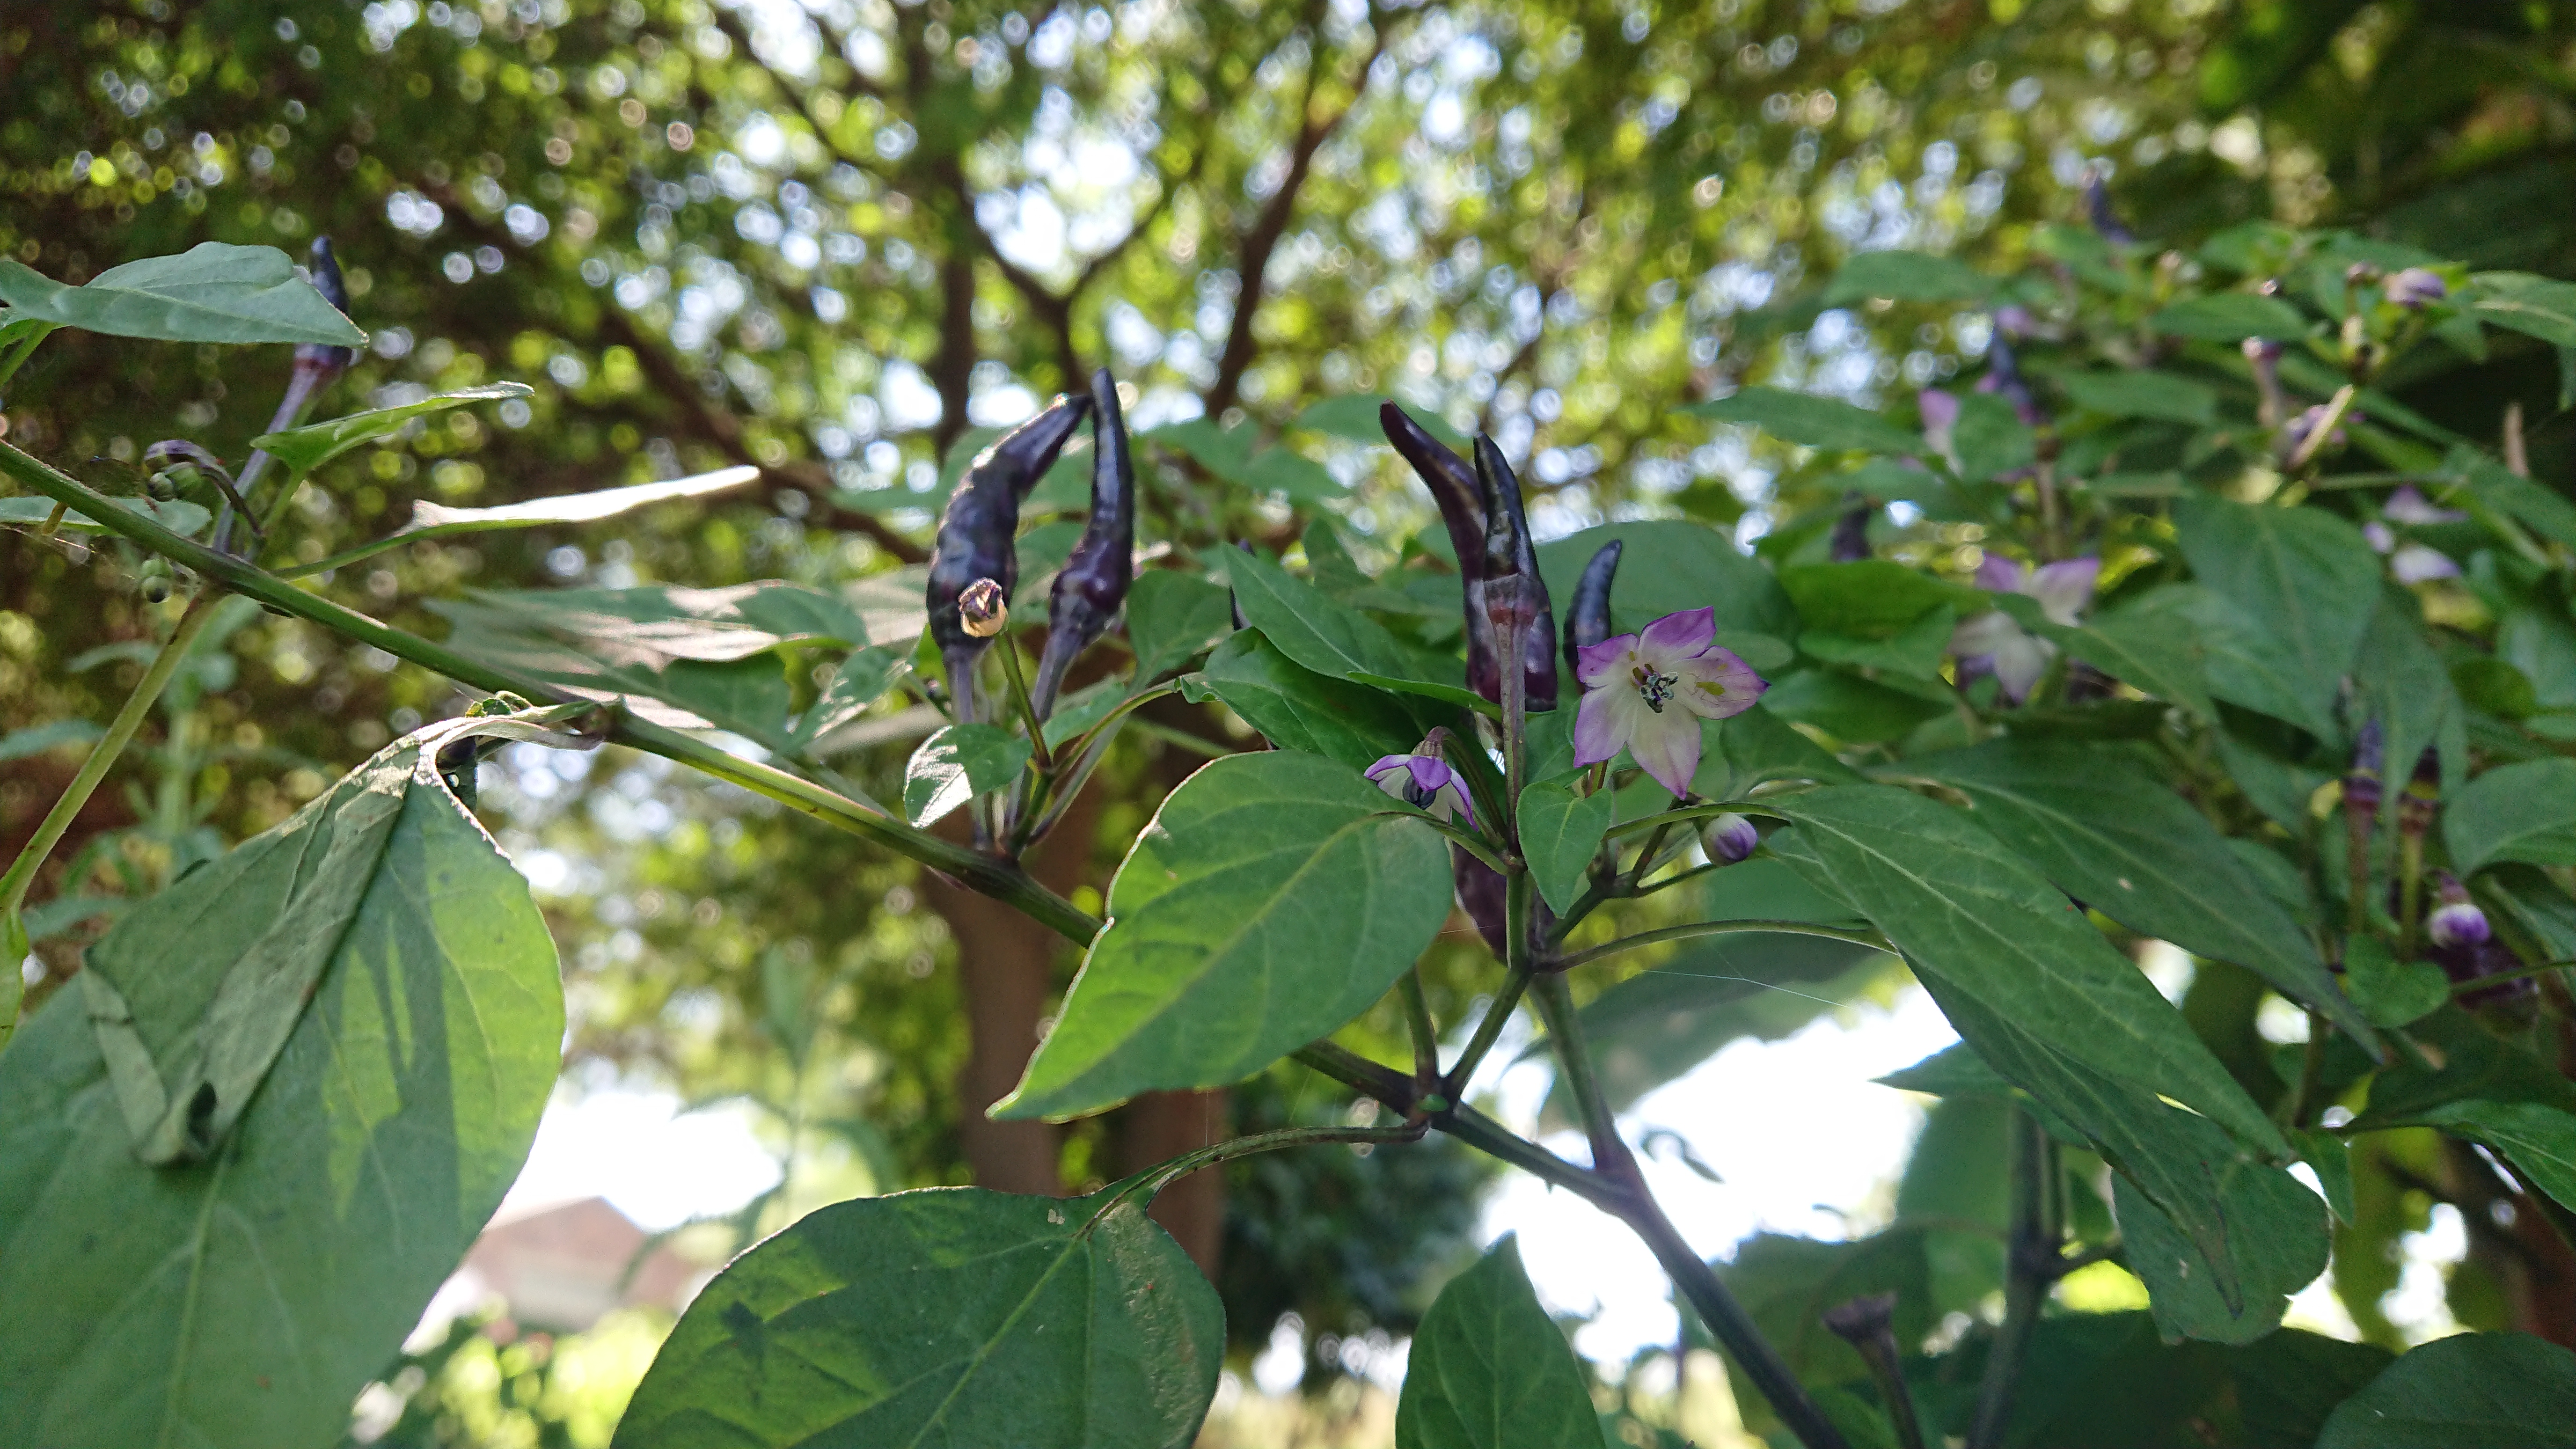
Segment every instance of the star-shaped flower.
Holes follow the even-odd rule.
[[[1618,635],[1579,649],[1577,675],[1584,689],[1573,735],[1575,763],[1590,764],[1611,760],[1625,747],[1645,771],[1677,796],[1686,794],[1701,753],[1700,719],[1722,719],[1750,709],[1769,685],[1738,656],[1715,645],[1712,607],[1665,615],[1637,634]]]
[[[1363,772],[1391,797],[1424,811],[1446,824],[1455,816],[1462,816],[1470,828],[1476,825],[1472,805],[1457,774],[1445,760],[1430,754],[1392,754],[1381,757]]]
[[[1996,676],[2006,698],[2018,705],[2043,673],[2056,652],[2054,644],[2026,632],[2009,614],[1993,609],[1973,616],[1956,625],[1950,644],[1951,653],[1958,658],[1961,684],[1986,673]],[[2072,626],[2091,599],[2101,563],[2098,557],[2088,556],[2046,565],[2035,571],[2014,560],[1989,552],[1980,565],[1976,578],[1978,586],[1991,592],[2024,594],[2039,600],[2043,614],[2054,623]]]

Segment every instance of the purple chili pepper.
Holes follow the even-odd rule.
[[[1625,545],[1615,538],[1597,550],[1582,573],[1564,628],[1563,653],[1568,671],[1579,669],[1579,650],[1603,642],[1612,634],[1610,602],[1615,573]]]
[[[1500,701],[1500,672],[1484,597],[1486,514],[1475,469],[1390,402],[1381,406],[1381,425],[1389,440],[1430,489],[1441,514],[1462,574],[1468,655],[1467,680],[1470,688],[1489,701]],[[1543,583],[1538,584],[1537,608],[1544,627],[1527,631],[1523,661],[1525,692],[1531,710],[1553,709],[1557,694],[1554,627]],[[1517,486],[1510,490],[1508,505],[1520,536],[1513,553],[1524,575],[1536,582],[1539,574],[1522,520]]]
[[[2089,220],[2096,232],[2105,240],[2117,245],[2126,245],[2135,242],[2136,237],[2118,218],[2107,190],[2107,177],[2099,165],[2087,169],[2084,179],[2084,196]]]
[[[1091,381],[1094,445],[1092,505],[1086,528],[1053,585],[1050,598],[1049,635],[1032,687],[1032,704],[1039,719],[1047,718],[1065,675],[1075,658],[1105,631],[1123,603],[1133,578],[1135,483],[1131,451],[1112,375],[1104,368],[1096,371]]]
[[[1498,635],[1508,624],[1520,628],[1525,710],[1532,712],[1553,711],[1558,696],[1557,632],[1546,588],[1538,568],[1523,511],[1520,484],[1501,451],[1488,435],[1476,441],[1475,467],[1485,510],[1484,561],[1486,614]]]
[[[266,430],[280,433],[296,426],[309,406],[330,383],[345,373],[354,359],[354,350],[344,346],[305,343],[296,346],[289,384]],[[346,315],[350,304],[343,276],[328,236],[315,238],[309,253],[311,283],[335,309]],[[265,451],[254,451],[246,461],[234,491],[247,505],[271,458]],[[228,553],[233,511],[227,503],[211,539],[213,548]]]
[[[958,613],[959,596],[979,579],[995,580],[1006,599],[1015,589],[1018,576],[1015,537],[1021,500],[1042,476],[1090,409],[1088,396],[1058,396],[1038,415],[995,442],[973,461],[943,513],[934,548],[926,594],[928,627],[941,652],[959,722],[974,722],[978,717],[973,684],[974,666],[989,641],[969,635]]]

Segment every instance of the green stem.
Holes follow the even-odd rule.
[[[1026,684],[1024,664],[1014,644],[1006,634],[994,642],[998,647],[992,652],[998,655],[1015,705],[1024,723],[1033,748],[1034,761],[1041,771],[1053,773],[1053,756],[1044,739],[1043,721],[1038,714]]]
[[[0,359],[0,387],[5,387],[43,341],[57,328],[54,324],[38,323],[13,349]]]
[[[1081,945],[1098,933],[1100,922],[1038,883],[1013,863],[938,838],[797,775],[735,757],[691,736],[619,712],[608,737],[616,742],[697,768],[944,872]],[[549,702],[573,702],[565,692],[546,681],[481,662],[297,588],[254,565],[202,545],[133,510],[117,507],[88,487],[0,440],[0,475],[78,509],[114,532],[280,612],[293,615],[486,692],[510,691]]]
[[[1138,1188],[1150,1195],[1182,1177],[1236,1158],[1297,1146],[1339,1143],[1406,1143],[1420,1140],[1430,1130],[1427,1121],[1411,1121],[1386,1127],[1317,1126],[1285,1128],[1232,1139],[1188,1152],[1153,1167],[1133,1180]]]
[[[1417,819],[1499,874],[1509,875],[1505,862],[1482,837],[1431,817],[1421,811],[1409,809],[1391,809],[1377,814]]]
[[[1461,1102],[1466,1088],[1483,1060],[1490,1052],[1530,983],[1530,973],[1516,970],[1508,975],[1503,988],[1492,1001],[1461,1056],[1444,1077],[1445,1096],[1453,1102]]]
[[[1588,1044],[1577,1019],[1565,975],[1551,972],[1533,983],[1534,1002],[1548,1030],[1567,1085],[1578,1107],[1593,1156],[1593,1169],[1621,1181],[1637,1180],[1633,1156],[1617,1133],[1614,1115],[1602,1091],[1588,1051]]]
[[[1637,948],[1700,936],[1741,932],[1764,932],[1816,936],[1866,946],[1892,954],[1897,954],[1885,937],[1876,932],[1841,929],[1805,922],[1781,920],[1734,920],[1693,923],[1662,928],[1623,938],[1556,960],[1558,970],[1568,970]]]
[[[1640,852],[1621,892],[1622,895],[1633,895],[1653,865],[1669,834],[1672,825],[1668,822],[1659,826],[1649,837]]]
[[[2412,831],[2401,831],[2399,868],[2401,926],[2399,956],[2401,960],[2411,960],[2419,948],[2421,915],[2420,900],[2423,854],[2422,837]]]
[[[1415,1083],[1417,1091],[1428,1096],[1435,1095],[1439,1079],[1437,1032],[1417,970],[1409,968],[1399,982],[1415,1059]]]
[[[189,606],[177,626],[74,777],[0,881],[0,916],[18,911],[38,871],[132,739],[214,612],[211,593],[201,593]],[[15,972],[18,963],[10,961],[2,968]]]
[[[2019,1106],[2012,1108],[2011,1193],[2005,1316],[1989,1354],[1968,1439],[1968,1449],[1994,1449],[2001,1444],[2032,1330],[2058,1267],[2059,1247],[2049,1221],[2050,1183],[2043,1178],[2050,1161],[2046,1138],[2034,1115]]]
[[[1753,802],[1738,801],[1713,803],[1677,808],[1615,825],[1607,834],[1612,838],[1712,818],[1729,813],[1786,821],[1790,818]]]

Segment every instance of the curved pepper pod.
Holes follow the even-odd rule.
[[[317,237],[310,248],[308,270],[313,285],[334,308],[346,315],[351,302],[329,237]],[[348,347],[307,343],[298,345],[294,354],[295,373],[300,380],[308,371],[314,374],[312,386],[317,389],[347,369],[354,360],[354,350]]]
[[[1522,660],[1525,707],[1530,711],[1551,711],[1557,704],[1556,627],[1549,598],[1536,561],[1522,506],[1520,486],[1508,463],[1490,437],[1480,435],[1476,444],[1475,468],[1483,498],[1486,525],[1482,543],[1486,616],[1498,638],[1506,627],[1516,625],[1522,632]]]
[[[1132,583],[1135,521],[1135,480],[1130,446],[1112,376],[1104,367],[1091,380],[1094,441],[1094,466],[1091,510],[1084,532],[1054,583],[1050,597],[1049,634],[1031,692],[1034,711],[1041,720],[1048,716],[1066,673],[1076,658],[1105,632],[1121,607]]]
[[[1480,489],[1472,466],[1414,422],[1396,403],[1386,402],[1380,408],[1381,427],[1390,442],[1429,489],[1440,512],[1462,578],[1468,655],[1467,678],[1469,687],[1488,700],[1500,700],[1499,676],[1490,629],[1484,618],[1483,580],[1484,518]]]
[[[926,593],[927,624],[949,674],[949,690],[961,723],[977,719],[972,681],[974,665],[989,641],[969,635],[958,613],[959,596],[979,579],[995,580],[1006,598],[1015,590],[1018,576],[1015,542],[1020,503],[1052,463],[1091,407],[1088,396],[1060,396],[1038,415],[995,442],[973,461],[944,511],[937,534]]]
[[[1612,634],[1610,601],[1616,570],[1625,546],[1619,540],[1611,540],[1594,553],[1581,576],[1564,628],[1563,653],[1568,672],[1579,669],[1579,650],[1603,642]]]

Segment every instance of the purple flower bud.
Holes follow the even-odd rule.
[[[2428,934],[2435,945],[2445,947],[2481,944],[2489,940],[2492,934],[2490,924],[2481,909],[2475,905],[2465,887],[2452,875],[2445,873],[2441,876],[2437,896],[2438,904],[2427,923]]]
[[[2000,395],[2012,404],[2018,419],[2027,427],[2039,427],[2048,420],[2048,416],[2040,406],[2019,367],[2017,357],[1999,327],[1988,343],[1986,355],[1987,371],[1974,386],[1977,392]]]
[[[965,590],[979,580],[992,579],[1006,600],[1016,587],[1018,575],[1015,541],[1021,500],[1048,467],[1091,407],[1087,396],[1064,396],[986,449],[971,464],[943,513],[934,547],[926,593],[927,623],[949,673],[949,689],[961,723],[978,719],[972,674],[987,641],[970,635],[958,613],[958,603]]]
[[[2384,290],[2387,301],[2413,312],[2431,303],[2445,299],[2448,294],[2447,283],[2437,274],[2423,267],[2409,267],[2388,278]]]
[[[2320,404],[2307,408],[2289,423],[2284,439],[2286,455],[2295,455],[2306,445],[2311,434],[2323,424],[2330,410],[2330,405]],[[2327,441],[2339,447],[2347,440],[2343,423],[2339,422]],[[2361,415],[2357,410],[2348,409],[2343,422],[2359,420]]]
[[[1601,547],[1588,562],[1571,605],[1564,629],[1563,653],[1568,671],[1580,671],[1580,650],[1605,641],[1611,634],[1610,600],[1617,566],[1624,550],[1623,542],[1614,539]]]
[[[1729,812],[1712,819],[1702,830],[1703,845],[1710,859],[1719,864],[1731,865],[1747,859],[1760,844],[1759,832],[1752,822],[1740,814]]]
[[[2442,508],[2434,504],[2412,483],[2397,488],[2381,507],[2382,516],[2393,523],[2415,526],[2447,524],[2466,520],[2470,515],[2460,510]]]
[[[1104,368],[1095,372],[1091,382],[1094,442],[1094,465],[1091,509],[1084,532],[1055,581],[1050,595],[1049,635],[1031,691],[1031,704],[1040,719],[1047,717],[1067,672],[1076,658],[1110,626],[1128,593],[1133,577],[1135,485],[1131,451],[1112,375]]]

